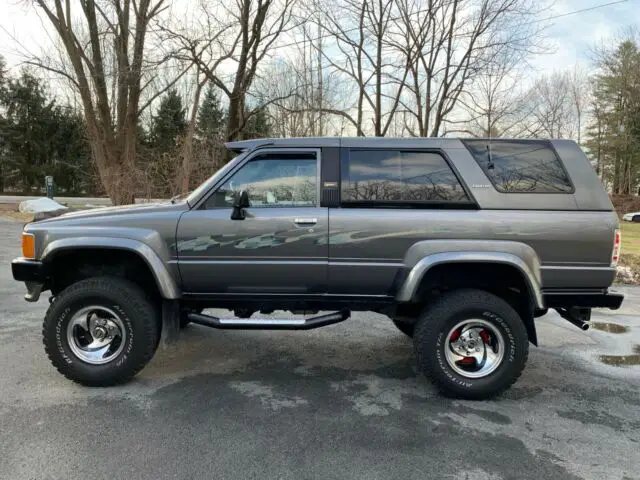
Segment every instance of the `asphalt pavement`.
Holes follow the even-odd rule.
[[[150,364],[129,384],[114,388],[85,388],[65,380],[49,363],[41,346],[41,322],[48,303],[44,297],[37,305],[23,302],[24,286],[11,278],[9,260],[18,255],[20,223],[0,219],[0,479],[342,479],[640,479],[640,365],[614,366],[603,363],[634,363],[640,355],[640,288],[626,288],[627,300],[618,312],[601,311],[593,315],[599,329],[582,332],[552,313],[538,320],[541,347],[531,349],[528,366],[520,380],[498,400],[478,402],[445,399],[417,372],[411,344],[384,316],[358,313],[345,323],[308,332],[262,332],[218,331],[197,326],[188,326],[175,349],[159,351]]]

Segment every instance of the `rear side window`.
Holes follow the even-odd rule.
[[[347,159],[342,163],[342,189],[341,193],[342,203],[405,203],[409,204],[420,203],[469,203],[469,199],[465,191],[444,158],[437,153],[390,150],[349,150]]]
[[[489,146],[489,140],[463,140],[463,142],[496,189],[503,193],[573,193],[573,187],[565,169],[548,142],[541,141],[493,140]]]

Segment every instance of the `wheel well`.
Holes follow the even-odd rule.
[[[417,307],[421,309],[428,303],[430,297],[450,291],[466,288],[482,289],[504,299],[518,312],[526,326],[530,341],[537,346],[537,339],[534,322],[534,304],[532,294],[522,273],[517,267],[506,264],[494,263],[449,263],[434,266],[427,271],[422,279],[416,295],[417,302],[410,306],[404,307],[409,309]]]
[[[101,276],[114,276],[127,279],[141,287],[152,300],[159,300],[161,296],[154,276],[149,266],[137,253],[127,250],[103,248],[82,248],[59,251],[52,259],[47,262],[49,285],[53,295],[56,295],[70,285],[86,278]]]

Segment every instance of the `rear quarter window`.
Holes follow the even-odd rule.
[[[503,193],[573,193],[574,188],[564,167],[549,142],[541,141],[495,140],[463,140],[464,144],[497,190]]]
[[[362,150],[352,149],[342,164],[342,203],[398,204],[399,203],[412,204],[469,203],[470,201],[464,189],[444,158],[437,153],[429,152],[390,150]]]

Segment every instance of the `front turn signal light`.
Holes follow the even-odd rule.
[[[35,235],[28,233],[22,233],[22,255],[24,258],[35,259]]]

